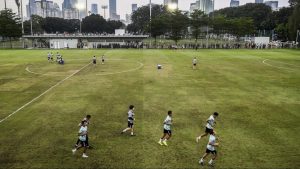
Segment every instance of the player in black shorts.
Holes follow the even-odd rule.
[[[92,61],[95,66],[97,62],[97,60],[95,56],[94,55]]]
[[[125,132],[130,130],[131,132],[131,136],[134,136],[134,132],[133,134],[134,128],[133,130],[134,126],[134,119],[135,121],[134,114],[135,116],[134,111],[135,107],[132,105],[130,105],[129,108],[129,110],[127,114],[128,114],[128,123],[127,128],[124,129],[121,133],[121,134],[125,133]]]
[[[217,139],[216,134],[213,130],[210,135],[208,144],[207,145],[205,154],[203,155],[199,162],[202,165],[204,165],[204,159],[210,154],[212,154],[212,159],[207,163],[211,166],[213,166],[213,163],[214,161],[217,157],[217,152],[216,147],[220,146],[219,145],[219,143],[217,143]]]

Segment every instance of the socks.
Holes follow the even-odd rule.
[[[131,132],[131,135],[133,135],[133,132]]]
[[[213,159],[212,158],[209,162],[209,164],[212,164],[213,163]]]

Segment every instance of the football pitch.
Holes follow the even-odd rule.
[[[205,166],[201,167],[198,162],[205,151],[208,137],[202,138],[198,144],[194,138],[204,132],[207,118],[214,112],[219,112],[215,129],[219,137],[218,157],[215,164],[215,168],[300,168],[300,158],[299,134],[300,126],[300,50],[137,50],[59,50],[67,64],[47,63],[47,53],[51,50],[0,50],[0,169],[19,168],[25,169],[34,168],[179,168],[209,168],[207,162],[211,158],[207,158]],[[77,139],[78,124],[87,113],[92,116],[89,127],[89,141],[93,149],[86,151],[89,157],[85,160],[81,156],[82,149],[73,156],[71,151]],[[157,143],[163,132],[163,121],[169,109],[173,111],[172,137],[168,142],[169,146],[161,146]],[[135,105],[135,137],[131,137],[129,133],[119,134],[127,125],[127,111],[130,104]],[[198,60],[197,70],[192,70],[192,60],[196,56]],[[90,64],[93,55],[98,56],[98,65]],[[104,53],[107,61],[102,66],[99,59]],[[156,64],[161,64],[164,68],[157,71]],[[55,55],[57,51],[52,51]]]

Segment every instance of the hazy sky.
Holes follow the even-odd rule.
[[[125,19],[125,14],[127,13],[131,13],[131,4],[134,3],[138,4],[138,7],[146,4],[149,3],[149,0],[117,0],[117,13],[120,14],[122,19]],[[88,9],[90,9],[91,3],[96,3],[98,4],[98,11],[99,11],[102,16],[104,14],[103,13],[102,9],[99,10],[100,5],[108,5],[108,0],[88,0]],[[188,10],[190,6],[190,2],[191,4],[197,0],[178,0],[179,2],[179,8],[182,10]],[[219,9],[221,8],[228,7],[230,3],[230,0],[215,0],[215,9]],[[9,8],[13,8],[15,12],[16,10],[15,0],[6,0],[7,2],[7,7]],[[286,6],[288,6],[288,0],[278,0],[279,2],[279,7]],[[240,0],[240,4],[242,5],[246,3],[253,2],[256,0]],[[26,17],[26,10],[25,6],[28,2],[28,0],[23,0],[24,12],[23,12]],[[152,3],[162,4],[164,0],[152,0]],[[4,0],[0,0],[0,8],[3,9],[4,7]],[[52,0],[57,3],[61,6],[63,0]],[[80,2],[85,2],[85,0],[77,0]],[[108,10],[107,12],[106,16],[108,16]]]

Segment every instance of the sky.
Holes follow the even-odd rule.
[[[131,13],[131,4],[135,3],[138,4],[138,7],[145,5],[149,3],[149,0],[117,0],[117,13],[121,15],[121,19],[125,19],[125,15]],[[103,10],[101,9],[99,10],[102,4],[103,5],[108,5],[108,0],[88,0],[88,8],[90,11],[90,7],[92,3],[94,3],[98,4],[98,9],[98,10],[101,15],[103,15]],[[179,2],[179,9],[184,10],[189,10],[190,4],[191,3],[195,2],[197,0],[178,0]],[[219,9],[227,7],[229,7],[230,1],[231,0],[215,0],[215,9]],[[17,8],[15,4],[15,0],[6,0],[7,2],[7,6],[8,8],[12,8],[15,12],[17,12]],[[288,0],[278,0],[279,2],[279,7],[288,6]],[[256,0],[240,0],[240,5],[242,5],[248,3],[254,2]],[[26,17],[26,10],[25,5],[27,5],[29,0],[23,0],[23,7],[24,5],[23,12]],[[152,3],[161,4],[163,3],[163,0],[152,0]],[[0,0],[0,9],[4,9],[4,0]],[[62,1],[64,0],[51,0],[54,2],[58,3],[61,8]],[[78,1],[83,3],[86,1],[84,0],[78,0]],[[106,11],[106,16],[108,16],[108,11]]]

